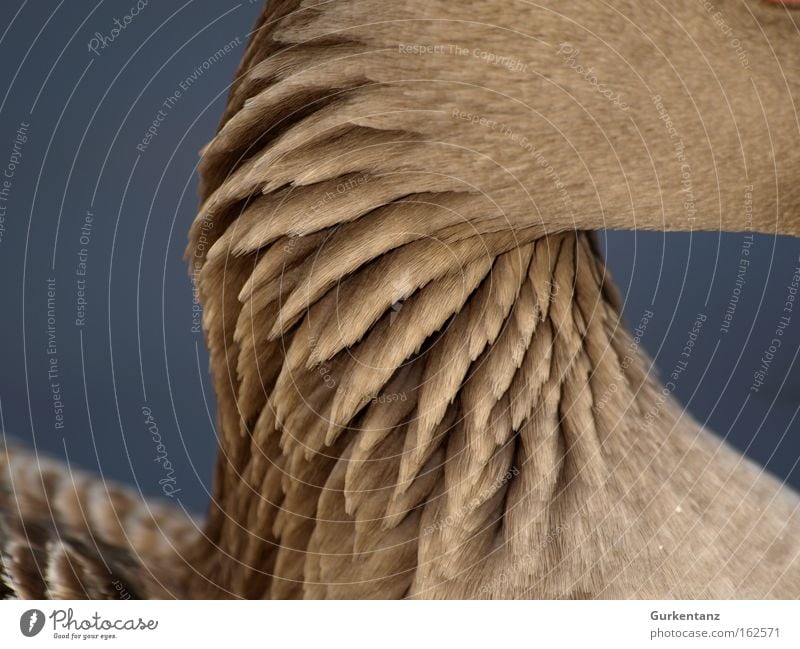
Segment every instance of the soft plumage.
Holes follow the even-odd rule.
[[[798,82],[779,78],[765,45],[752,46],[753,80],[741,71],[692,2],[676,3],[671,24],[659,8],[627,2],[559,10],[591,15],[601,36],[577,29],[568,16],[522,2],[485,3],[466,16],[457,2],[271,2],[258,22],[217,135],[203,153],[204,202],[193,228],[189,255],[207,250],[199,279],[219,408],[222,450],[207,540],[195,560],[206,569],[202,593],[251,597],[668,597],[796,596],[800,591],[797,500],[695,424],[655,383],[619,321],[618,305],[591,232],[602,227],[737,228],[744,182],[761,194],[753,229],[798,232],[797,126],[785,103]],[[624,111],[580,78],[560,53],[565,39],[621,90],[629,109]],[[791,19],[762,13],[787,64],[798,61]],[[702,38],[717,69],[702,67],[685,49],[691,37]],[[738,121],[756,109],[752,83],[775,100],[763,104],[770,120]],[[531,63],[526,73],[481,59],[484,50]],[[736,112],[721,111],[719,93],[707,80],[722,75]],[[659,104],[681,131],[680,159]],[[681,185],[684,160],[691,160],[692,199]],[[787,140],[764,142],[768,127],[785,129]],[[742,30],[749,15],[725,2]],[[441,47],[419,55],[419,44]]]
[[[700,2],[561,3],[508,0],[466,6],[447,0],[274,0],[262,12],[235,80],[219,131],[202,154],[202,204],[187,249],[199,291],[217,398],[220,447],[213,500],[202,540],[183,545],[177,566],[187,597],[376,598],[800,597],[800,516],[797,497],[694,422],[649,373],[650,364],[620,323],[619,303],[591,231],[605,227],[669,230],[721,229],[800,234],[800,129],[794,109],[800,65],[796,19],[784,9],[740,0],[720,0],[728,24],[748,46],[746,67]],[[132,571],[148,596],[165,548],[149,548]],[[751,221],[741,210],[745,191],[756,197]],[[77,534],[82,540],[102,522],[97,520]]]
[[[185,553],[198,534],[196,524],[178,510],[160,503],[144,502],[132,491],[53,461],[21,450],[4,448],[0,452],[0,598],[45,599],[123,599],[188,597],[182,579]]]

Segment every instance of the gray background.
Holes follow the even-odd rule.
[[[97,55],[87,49],[96,31],[106,36],[137,1],[72,2],[3,0],[0,29],[0,171],[7,169],[20,123],[29,123],[21,160],[11,181],[0,247],[2,286],[0,401],[3,430],[22,443],[136,487],[147,495],[161,495],[165,472],[141,409],[149,407],[164,443],[177,500],[194,513],[205,511],[215,450],[214,407],[202,337],[192,331],[192,295],[183,255],[188,228],[196,211],[198,150],[213,135],[234,71],[260,4],[207,1],[161,2],[152,1]],[[759,395],[750,395],[749,386],[774,329],[800,249],[798,241],[758,235],[730,333],[721,336],[718,326],[737,279],[741,234],[600,233],[609,264],[624,297],[627,322],[636,323],[647,308],[655,312],[642,344],[666,372],[674,366],[698,311],[709,317],[689,365],[675,392],[693,414],[780,477],[800,487],[798,422],[798,371],[794,363],[800,343],[800,316],[791,324]],[[202,71],[166,115],[144,154],[135,149],[166,99],[216,50],[238,37],[243,44]],[[55,279],[55,339],[60,377],[48,377],[47,279]],[[86,324],[75,326],[78,251],[87,247]],[[54,381],[61,387],[64,429],[56,429],[51,395]],[[81,226],[88,210],[95,215],[89,245],[80,244]]]

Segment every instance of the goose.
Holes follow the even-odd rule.
[[[794,598],[800,596],[800,498],[693,419],[672,395],[678,365],[654,378],[648,358],[620,320],[621,301],[604,263],[595,232],[604,229],[675,231],[719,230],[800,236],[800,125],[795,102],[800,92],[800,16],[789,3],[760,0],[675,0],[669,3],[604,0],[588,3],[516,0],[466,5],[445,0],[270,0],[260,15],[233,83],[218,132],[202,152],[200,209],[190,231],[187,258],[203,304],[203,323],[217,399],[219,448],[213,497],[202,534],[179,515],[97,489],[95,515],[80,517],[89,496],[57,477],[38,479],[38,463],[20,452],[3,460],[6,474],[25,466],[28,476],[12,482],[36,495],[2,501],[7,529],[58,517],[59,526],[41,525],[43,540],[30,549],[19,532],[2,536],[6,590],[20,592],[21,580],[36,580],[39,594],[108,593],[108,569],[143,596],[238,598]],[[709,321],[700,313],[687,331],[686,360]],[[97,568],[106,553],[86,540],[96,538],[115,550],[111,567]],[[61,579],[72,587],[43,589]],[[10,537],[17,553],[6,560]]]

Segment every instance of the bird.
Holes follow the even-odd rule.
[[[12,445],[5,439],[0,454],[0,599],[106,600],[157,599],[188,596],[182,585],[181,557],[198,533],[196,524],[181,510],[160,502],[144,502],[135,490],[105,481],[92,474],[74,469],[60,462]]]
[[[215,136],[202,152],[199,208],[185,253],[203,306],[203,324],[217,400],[219,444],[212,501],[203,527],[180,517],[138,546],[126,536],[127,520],[101,539],[121,552],[112,565],[141,596],[220,598],[616,599],[787,598],[800,597],[800,498],[693,419],[674,397],[675,382],[705,332],[719,325],[702,312],[687,326],[685,356],[659,378],[638,340],[622,323],[620,297],[607,269],[596,236],[597,230],[716,231],[800,236],[800,128],[795,103],[800,87],[800,17],[790,4],[753,0],[564,3],[509,0],[466,6],[445,0],[273,0],[258,16]],[[81,557],[106,554],[84,542],[110,512],[88,521],[68,520]],[[52,488],[25,505],[21,523],[37,522],[47,502],[59,502]],[[6,589],[20,594],[20,578],[5,567]],[[131,512],[151,506],[124,500]]]

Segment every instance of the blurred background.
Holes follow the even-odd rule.
[[[191,512],[204,513],[208,502],[216,441],[214,403],[204,345],[183,252],[197,205],[197,153],[214,134],[232,78],[261,3],[202,0],[163,3],[129,0],[86,2],[4,0],[0,9],[0,168],[0,272],[3,278],[0,323],[0,425],[7,438],[134,487],[147,496],[170,497]],[[654,373],[669,374],[677,363],[698,313],[707,318],[688,366],[676,383],[675,394],[695,417],[780,478],[800,488],[799,381],[800,318],[788,325],[758,393],[750,389],[775,332],[800,253],[800,241],[759,235],[600,232],[609,267],[621,291],[627,325],[633,329],[650,313],[640,344],[655,361]],[[751,251],[745,272],[740,265],[743,246]]]

